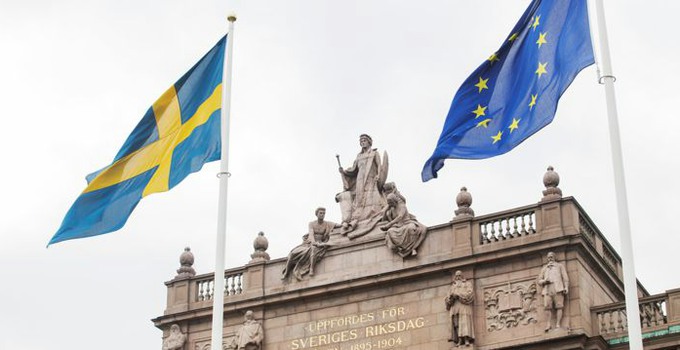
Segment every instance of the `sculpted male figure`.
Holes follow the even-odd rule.
[[[248,310],[244,317],[245,320],[243,324],[237,331],[231,343],[228,347],[229,349],[242,350],[261,350],[264,337],[263,329],[260,323],[254,319],[254,315],[252,311]]]
[[[180,328],[177,324],[173,324],[170,329],[170,333],[168,337],[164,340],[162,348],[164,350],[178,350],[182,349],[184,344],[186,340],[186,336],[181,332]]]
[[[314,275],[314,268],[316,264],[325,254],[329,245],[330,234],[332,229],[341,225],[324,220],[326,208],[318,207],[315,212],[317,220],[310,222],[308,226],[308,233],[303,238],[303,243],[292,249],[288,256],[287,262],[282,274],[282,279],[286,279],[291,272],[298,280],[302,280],[303,276],[309,272],[310,277]]]
[[[461,271],[455,271],[454,280],[449,291],[449,293],[445,300],[446,307],[450,314],[451,322],[451,338],[448,340],[453,342],[457,347],[462,345],[469,346],[474,340],[474,324],[472,316],[473,300],[473,291],[472,284],[464,278]]]
[[[550,251],[547,255],[548,263],[542,269],[538,277],[538,284],[543,287],[542,292],[544,300],[544,307],[547,312],[547,319],[545,331],[549,331],[552,327],[552,320],[555,315],[555,328],[559,330],[562,318],[565,296],[568,294],[569,280],[565,267],[555,260],[555,254]]]
[[[379,218],[382,209],[385,204],[385,199],[381,189],[387,175],[386,163],[382,164],[378,150],[372,148],[372,139],[369,135],[363,134],[359,138],[361,150],[351,167],[344,169],[340,166],[339,171],[342,177],[344,190],[350,192],[352,204],[350,217],[343,223],[346,231],[347,232],[357,229],[357,225],[364,225],[363,232],[350,235],[351,238],[364,234],[373,229]]]

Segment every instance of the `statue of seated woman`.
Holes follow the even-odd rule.
[[[427,227],[416,220],[415,216],[409,214],[402,196],[395,193],[390,193],[387,197],[387,206],[384,208],[383,221],[387,221],[379,227],[382,231],[386,231],[385,239],[388,247],[403,258],[417,255],[417,249],[424,239],[427,231]]]

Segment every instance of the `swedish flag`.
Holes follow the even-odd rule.
[[[464,82],[454,97],[441,134],[433,154],[426,163],[421,174],[423,182],[435,178],[447,158],[482,159],[506,153],[553,120],[559,99],[578,73],[584,68],[594,63],[594,59],[590,36],[586,0],[534,0],[499,49],[488,57]]]
[[[201,169],[204,163],[220,159],[221,150],[220,129],[220,118],[224,54],[227,37],[224,37],[196,64],[158,99],[148,110],[140,122],[132,132],[110,165],[86,177],[88,185],[67,213],[61,226],[47,245],[67,240],[103,234],[120,229],[125,223],[133,210],[142,198],[153,193],[168,191],[190,174]]]

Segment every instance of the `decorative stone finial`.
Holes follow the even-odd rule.
[[[264,232],[259,232],[253,243],[254,251],[251,255],[252,260],[249,262],[251,263],[255,262],[268,261],[270,260],[270,256],[266,251],[268,247],[268,239],[264,236]]]
[[[460,191],[456,197],[456,201],[458,209],[454,212],[456,216],[453,219],[474,217],[474,211],[470,207],[472,203],[472,195],[468,192],[466,187],[462,187]]]
[[[177,276],[175,276],[175,280],[179,279],[188,278],[195,276],[196,272],[192,266],[194,263],[194,255],[190,252],[190,247],[186,247],[183,252],[180,256],[179,260],[181,265],[179,269],[177,269]]]
[[[555,172],[553,167],[549,166],[543,178],[543,182],[547,190],[542,191],[544,196],[540,201],[545,201],[558,199],[562,198],[562,191],[558,186],[560,181],[559,174]]]

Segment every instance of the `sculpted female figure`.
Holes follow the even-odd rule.
[[[410,255],[417,256],[417,249],[424,239],[427,230],[426,226],[418,222],[415,217],[409,213],[406,207],[404,197],[396,193],[390,193],[387,197],[387,205],[384,210],[383,220],[387,222],[380,226],[381,231],[386,231],[386,243],[389,248],[404,258]]]
[[[326,208],[318,207],[315,212],[318,219],[309,223],[309,229],[307,234],[303,236],[303,243],[292,249],[288,256],[287,262],[282,274],[282,279],[286,279],[291,272],[297,280],[302,280],[303,276],[308,273],[313,277],[315,264],[324,256],[329,246],[328,242],[330,238],[330,234],[332,229],[341,225],[324,220]]]
[[[387,161],[383,164],[377,149],[372,148],[372,140],[369,135],[363,134],[359,138],[361,150],[351,167],[344,169],[340,166],[339,171],[342,177],[344,190],[351,192],[351,216],[343,223],[345,226],[345,233],[355,230],[360,226],[361,232],[356,232],[348,237],[353,238],[366,233],[372,229],[380,218],[381,210],[386,202],[381,190],[387,175]]]

